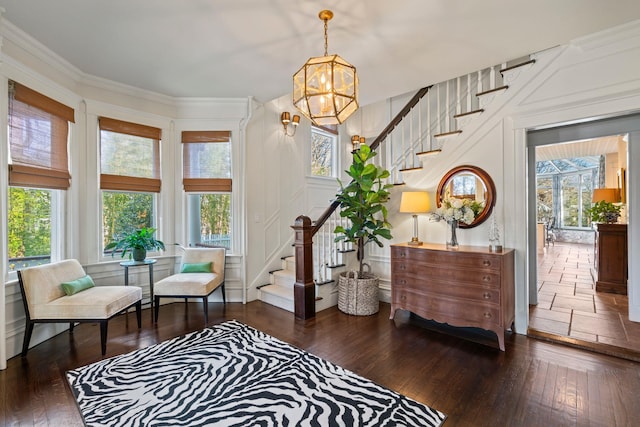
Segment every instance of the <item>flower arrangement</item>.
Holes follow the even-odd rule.
[[[484,209],[484,202],[478,202],[472,199],[460,198],[446,198],[441,201],[440,207],[436,209],[435,216],[437,221],[442,220],[448,222],[455,221],[462,222],[466,224],[471,224],[479,213]]]

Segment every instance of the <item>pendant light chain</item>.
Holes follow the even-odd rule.
[[[324,21],[324,37],[325,41],[324,46],[324,55],[325,57],[328,56],[328,19],[325,18]]]

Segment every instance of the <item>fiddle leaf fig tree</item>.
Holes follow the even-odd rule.
[[[387,211],[385,204],[389,199],[390,195],[389,190],[394,185],[386,184],[382,181],[390,176],[389,171],[368,161],[378,154],[366,145],[362,145],[359,150],[353,151],[353,161],[347,173],[353,180],[346,186],[338,179],[341,191],[336,195],[341,209],[340,216],[349,220],[350,226],[337,226],[333,232],[339,235],[334,238],[335,242],[344,241],[354,244],[357,249],[357,258],[359,262],[359,276],[363,274],[365,246],[372,242],[383,248],[383,244],[380,239],[391,239],[391,225],[387,219]]]

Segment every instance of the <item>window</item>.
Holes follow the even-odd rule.
[[[74,122],[74,110],[69,107],[15,82],[9,81],[9,115],[8,119],[9,145],[9,178],[7,220],[8,240],[7,257],[10,272],[29,266],[47,263],[60,258],[59,243],[62,239],[63,226],[57,218],[64,218],[58,212],[64,192],[70,185],[71,178],[68,167],[68,154],[69,122]]]
[[[188,195],[188,242],[190,246],[205,245],[224,246],[231,249],[232,212],[231,205],[232,186],[231,159],[231,131],[183,131],[182,135],[183,151],[183,186]]]
[[[554,214],[553,185],[554,178],[550,176],[543,177],[537,177],[537,221],[539,222],[550,223],[555,215]]]
[[[594,185],[597,181],[600,159],[599,155],[567,158],[542,160],[536,163],[537,206],[537,221],[549,223],[554,222],[557,228],[590,228],[590,222],[586,211],[591,205],[591,197]],[[539,154],[540,146],[535,153]]]
[[[100,137],[100,162],[101,166],[100,185],[102,192],[102,248],[122,234],[144,227],[156,227],[156,195],[161,189],[159,143],[161,136],[161,129],[102,117],[99,119]]]
[[[337,149],[337,131],[330,128],[312,126],[311,131],[311,175],[315,176],[330,177],[336,176],[337,161],[336,157]]]

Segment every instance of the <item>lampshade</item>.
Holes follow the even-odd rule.
[[[400,207],[399,212],[404,213],[424,213],[429,211],[430,207],[429,196],[428,192],[402,192]]]
[[[603,201],[610,203],[616,203],[620,201],[620,194],[619,189],[615,188],[599,188],[593,190],[592,201],[594,203],[598,202]]]
[[[333,12],[326,10],[319,12],[319,18],[324,21],[325,52],[323,57],[312,57],[293,75],[293,104],[299,111],[317,125],[330,125],[341,124],[354,112],[358,109],[358,80],[355,67],[338,55],[328,55],[327,30],[327,23],[333,16]]]

